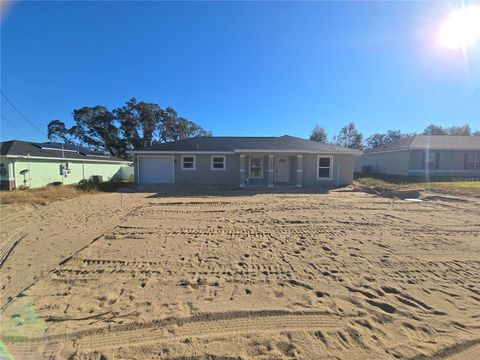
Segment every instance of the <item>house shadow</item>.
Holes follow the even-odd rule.
[[[289,185],[281,185],[270,188],[263,186],[251,186],[241,189],[237,187],[231,186],[184,185],[157,185],[153,186],[145,185],[138,185],[133,189],[129,189],[129,192],[142,193],[146,193],[148,198],[169,198],[192,197],[200,198],[207,197],[229,197],[252,196],[264,194],[281,194],[285,195],[306,194],[327,194],[335,188],[317,187],[299,188]]]

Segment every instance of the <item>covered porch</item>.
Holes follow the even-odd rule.
[[[242,189],[248,186],[256,186],[263,185],[270,188],[279,185],[291,185],[301,188],[303,184],[302,180],[303,166],[303,153],[279,152],[240,152],[240,163],[239,184]]]

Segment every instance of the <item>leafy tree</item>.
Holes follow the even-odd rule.
[[[327,143],[328,141],[328,137],[326,132],[325,129],[317,125],[317,126],[314,127],[310,136],[310,140],[315,141],[322,143]]]
[[[432,124],[433,125],[430,125],[426,128],[425,129],[423,133],[425,135],[451,135],[464,136],[468,136],[472,135],[472,131],[469,125],[466,123],[465,125],[459,126],[444,127]]]
[[[380,146],[385,144],[386,143],[385,139],[385,135],[386,134],[376,133],[368,137],[365,141],[368,148],[372,148]]]
[[[211,136],[211,133],[205,130],[198,124],[178,116],[174,109],[170,108],[163,109],[156,103],[139,102],[133,97],[122,106],[111,111],[104,106],[84,107],[73,111],[74,126],[67,128],[61,120],[53,120],[48,125],[48,139],[59,139],[63,141],[91,147],[95,149],[108,152],[113,155],[125,156],[127,149],[147,147],[157,142],[177,140],[195,136]]]
[[[336,138],[336,144],[349,148],[356,149],[362,149],[363,135],[356,129],[355,124],[352,122],[345,126],[341,129],[339,134]]]
[[[391,143],[395,142],[405,137],[413,136],[415,134],[405,134],[398,130],[389,130],[385,133],[376,133],[367,138],[365,141],[368,148],[371,148]]]
[[[466,136],[470,136],[472,133],[470,126],[467,124],[465,124],[461,126],[452,126],[446,129],[447,135],[453,135]]]
[[[424,129],[423,135],[447,135],[447,133],[445,129],[443,127],[432,124],[431,124]]]

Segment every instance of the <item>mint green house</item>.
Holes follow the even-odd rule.
[[[75,146],[50,142],[40,143],[13,140],[0,143],[0,177],[2,189],[15,189],[21,187],[36,188],[50,185],[73,184],[96,177],[99,181],[107,181],[112,179],[133,180],[133,169],[131,162],[102,153]]]

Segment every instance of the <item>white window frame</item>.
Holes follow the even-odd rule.
[[[333,155],[318,155],[317,157],[316,176],[317,180],[332,180],[333,178]],[[319,169],[321,168],[328,168],[329,170],[329,177],[319,177]],[[329,167],[325,167],[325,166],[320,167],[320,159],[323,158],[330,158]]]
[[[262,156],[250,156],[249,159],[249,178],[252,179],[263,179],[264,177],[264,157]],[[253,158],[258,158],[261,160],[260,163],[260,167],[261,171],[260,172],[261,176],[254,176],[256,177],[251,176],[251,159]]]
[[[224,155],[212,155],[211,158],[211,170],[214,171],[225,171],[226,169],[226,156]],[[222,158],[223,160],[223,168],[215,168],[214,165],[214,158]]]
[[[181,155],[181,170],[192,170],[192,171],[196,170],[196,155]],[[185,168],[184,165],[184,158],[186,158],[187,157],[192,157],[193,159],[193,167],[191,168]]]

